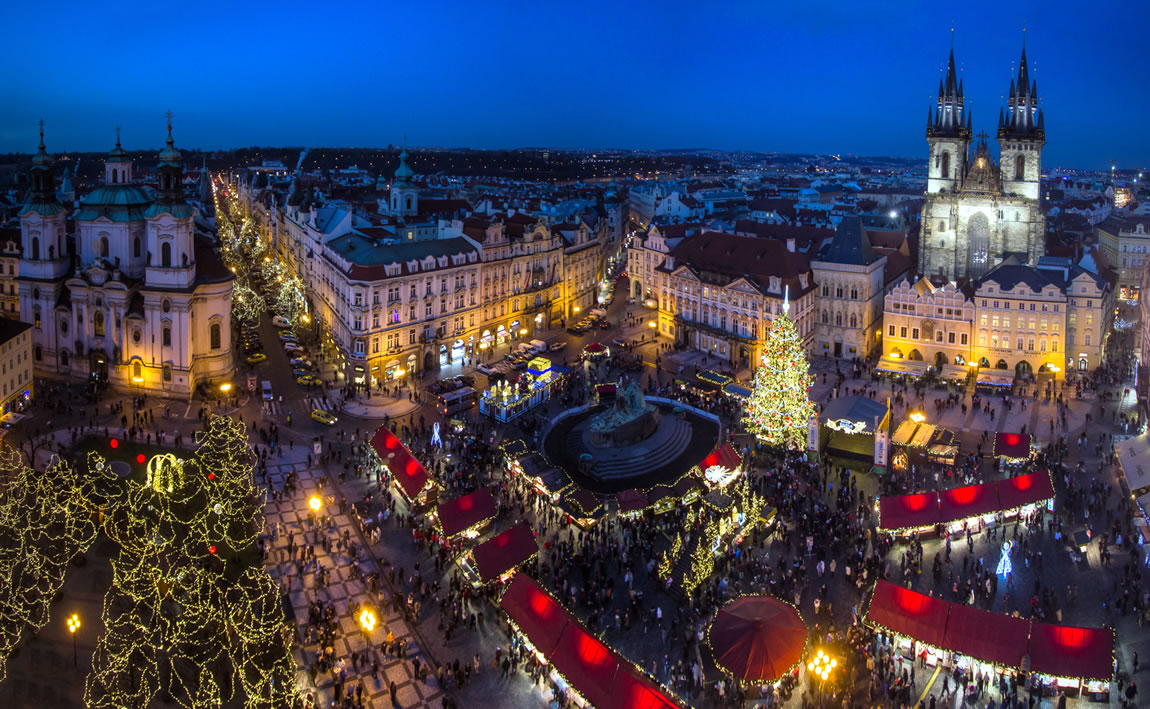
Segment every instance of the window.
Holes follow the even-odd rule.
[[[162,330],[162,345],[166,347],[171,347],[171,327],[164,327]]]
[[[97,310],[93,317],[93,321],[94,335],[98,337],[103,337],[105,334],[105,318],[102,310]],[[38,313],[37,316],[37,327],[39,327],[38,319]]]
[[[889,328],[889,334],[890,338],[895,336],[896,329],[894,325],[890,325]],[[824,314],[824,323],[825,321],[825,312]]]
[[[1025,157],[1022,155],[1017,155],[1015,162],[1015,180],[1021,180],[1025,179]]]
[[[955,344],[955,339],[956,333],[952,332],[948,332],[950,333],[947,333],[948,337],[948,343],[951,344]]]
[[[938,330],[937,332],[936,330],[936,342],[938,343],[942,343],[943,341],[943,332],[942,330]]]
[[[840,313],[836,313],[836,317],[835,318],[836,322],[836,326],[842,327],[842,314]],[[916,332],[916,337],[917,335],[917,329]]]
[[[171,381],[172,377],[172,369],[170,364],[164,364],[162,370],[163,381]]]
[[[907,337],[907,327],[903,326],[900,329],[900,337],[905,338]]]
[[[399,308],[393,308],[391,312],[390,323],[393,324],[399,324],[400,320]]]
[[[963,345],[967,345],[968,343],[968,336],[965,332],[960,335],[960,344]]]
[[[32,240],[31,253],[31,260],[38,260],[39,258],[40,245],[39,238],[34,237]]]
[[[132,376],[134,380],[142,380],[142,363],[138,360],[134,360],[132,367]]]
[[[167,268],[171,268],[172,254],[170,242],[164,242],[161,246],[161,267]]]
[[[829,324],[829,315],[827,311],[823,309],[822,314],[822,324]],[[891,330],[892,330],[891,334],[893,335],[893,326],[891,326]]]
[[[1027,350],[1030,351],[1034,351],[1035,349],[1035,339],[1031,338],[1028,341],[1027,345]]]
[[[917,328],[912,328],[912,339],[916,339],[914,340],[920,339],[919,336],[919,329]]]
[[[836,289],[836,298],[842,298],[843,296],[843,288],[839,285]]]
[[[171,308],[171,301],[166,298],[162,300],[161,307],[163,312],[166,313],[170,312]]]
[[[210,348],[216,350],[221,348],[221,325],[218,323],[212,323],[210,327]]]
[[[853,328],[857,328],[857,315],[852,313],[850,317],[850,327]]]
[[[141,241],[139,237],[135,237],[133,241],[133,257],[137,258],[141,256]]]
[[[1091,344],[1091,334],[1087,332],[1084,336],[1084,345],[1086,346],[1090,346]]]
[[[1021,352],[1023,349],[1023,345],[1024,341],[1022,337],[1018,337],[1016,343],[1017,341],[1017,345],[1016,349]]]
[[[99,242],[99,256],[107,258],[109,255],[109,239],[105,236],[101,236]]]
[[[949,178],[950,172],[950,157],[949,152],[945,151],[941,154],[940,175],[943,178]]]
[[[416,344],[416,331],[412,328],[409,332],[409,344]]]

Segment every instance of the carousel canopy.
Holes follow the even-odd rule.
[[[481,488],[473,492],[456,499],[440,504],[437,509],[439,522],[445,536],[452,537],[496,516],[496,505],[491,493],[487,488]]]
[[[524,521],[480,544],[473,551],[477,570],[482,582],[487,583],[525,562],[538,552],[538,547],[530,527]]]
[[[748,682],[765,682],[774,681],[786,673],[802,659],[808,631],[796,608],[770,596],[747,596],[738,599],[719,610],[708,632],[708,642],[717,663],[740,680]]]

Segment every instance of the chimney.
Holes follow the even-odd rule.
[[[795,253],[796,249],[796,238],[788,238],[786,241],[786,247],[789,252]]]

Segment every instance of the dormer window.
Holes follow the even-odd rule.
[[[770,292],[777,293],[782,291],[781,283],[781,279],[776,276],[770,276],[769,287]]]

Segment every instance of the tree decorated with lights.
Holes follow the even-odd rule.
[[[763,442],[776,447],[801,448],[805,439],[809,420],[815,415],[814,406],[809,397],[809,391],[812,383],[807,358],[793,321],[789,317],[789,293],[785,293],[782,312],[776,318],[768,331],[759,366],[755,373],[752,393],[748,400],[744,421],[747,429]]]
[[[265,300],[261,295],[248,286],[246,282],[241,282],[233,285],[232,300],[232,316],[244,324],[251,324],[258,323],[261,314],[266,308]]]

